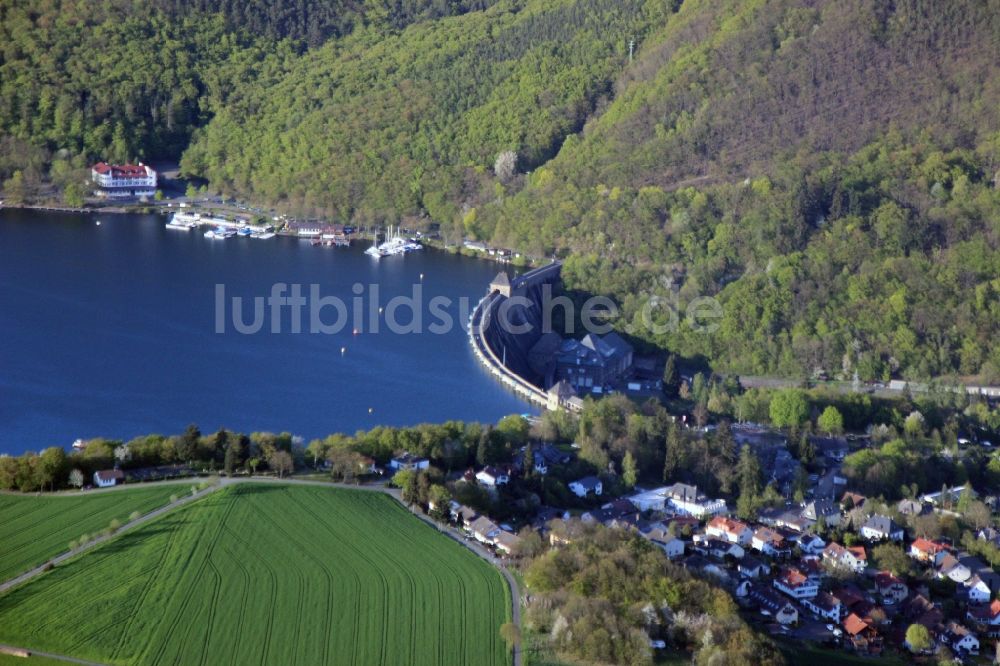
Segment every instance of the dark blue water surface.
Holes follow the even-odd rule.
[[[160,216],[68,214],[0,209],[0,452],[15,453],[97,436],[124,438],[154,432],[172,434],[195,422],[205,431],[223,427],[241,431],[286,430],[310,438],[387,424],[402,425],[455,419],[492,421],[506,414],[528,411],[527,405],[502,388],[478,365],[467,341],[459,298],[475,304],[498,269],[495,264],[427,249],[407,255],[376,260],[363,254],[364,243],[350,248],[319,248],[294,238],[212,240],[204,238],[202,228],[188,232],[166,229]],[[339,296],[353,318],[355,282],[363,285],[364,317],[336,334],[311,333],[309,308],[302,310],[302,333],[290,333],[291,315],[284,309],[279,333],[271,333],[271,311],[261,332],[247,336],[234,331],[231,296],[244,296],[243,322],[253,322],[253,297],[267,297],[278,282],[303,284],[303,296],[315,282],[322,296]],[[456,320],[448,333],[389,333],[382,313],[379,333],[370,332],[368,300],[374,283],[380,288],[378,303],[385,307],[394,296],[411,295],[415,284],[423,288],[422,328],[441,321],[428,307],[429,299],[441,295],[456,302],[446,311]],[[226,288],[225,333],[217,333],[216,303],[218,284]],[[335,324],[337,312],[329,306],[321,312],[324,324]],[[410,323],[409,308],[396,311],[399,323]]]

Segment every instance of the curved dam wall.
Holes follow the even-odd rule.
[[[544,332],[542,310],[544,285],[558,286],[560,280],[561,262],[556,262],[531,271],[511,281],[509,297],[494,288],[480,303],[470,317],[470,340],[479,358],[495,376],[522,396],[534,402],[547,405],[548,397],[543,385],[543,378],[532,371],[528,360],[529,352]]]

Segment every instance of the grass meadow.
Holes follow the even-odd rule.
[[[187,491],[187,485],[160,485],[107,492],[61,494],[57,496],[0,495],[0,581],[6,580],[42,564],[50,558],[68,550],[69,541],[78,539],[85,533],[94,535],[107,527],[114,518],[125,523],[132,512],[146,513],[168,503],[171,494],[184,495]]]
[[[218,491],[127,533],[0,597],[0,642],[116,664],[250,665],[379,664],[507,664],[511,660],[498,628],[510,618],[510,594],[498,570],[411,515],[394,500],[380,493],[317,487],[242,484]]]

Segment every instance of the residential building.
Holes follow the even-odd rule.
[[[904,499],[897,503],[897,509],[902,516],[919,516],[927,513],[932,509],[929,505],[921,501],[909,499]]]
[[[947,578],[957,583],[963,583],[971,577],[973,572],[968,565],[955,556],[949,553],[944,556],[938,563],[937,570],[939,578]]]
[[[824,549],[822,553],[822,558],[823,562],[833,566],[844,568],[859,574],[864,572],[867,566],[867,555],[863,546],[857,546],[846,548],[835,542],[831,542]]]
[[[508,470],[492,466],[488,466],[476,474],[476,478],[479,483],[487,487],[494,488],[509,483],[510,478]]]
[[[971,576],[964,584],[968,595],[969,602],[975,604],[981,604],[989,602],[993,596],[994,589],[990,578],[976,573]]]
[[[814,598],[805,598],[801,600],[802,604],[819,618],[832,622],[837,623],[841,620],[842,606],[841,601],[830,593],[821,591]]]
[[[92,181],[97,187],[94,194],[101,197],[116,199],[149,196],[155,195],[157,183],[157,172],[143,163],[135,164],[114,165],[101,162],[94,165],[91,172]]]
[[[429,459],[424,457],[418,456],[409,452],[404,453],[391,459],[389,466],[392,471],[413,470],[418,470],[427,469],[430,465]]]
[[[957,653],[972,655],[978,655],[979,651],[979,640],[971,631],[962,625],[952,621],[947,623],[944,630],[940,636],[941,641]]]
[[[751,541],[753,536],[753,530],[744,522],[723,516],[715,516],[708,523],[705,529],[707,535],[718,538],[744,546],[748,545]]]
[[[665,493],[667,509],[681,515],[688,515],[699,518],[725,513],[727,509],[725,499],[710,499],[699,492],[697,487],[681,483],[676,483],[663,489]]]
[[[716,558],[721,559],[728,557],[739,559],[743,557],[745,553],[744,549],[739,544],[722,539],[715,538],[702,534],[698,534],[693,537],[694,547],[701,552]]]
[[[967,611],[967,618],[971,620],[976,626],[979,631],[993,637],[1000,635],[1000,600],[994,600],[990,604],[986,605],[970,607]]]
[[[93,475],[93,481],[95,486],[102,488],[115,486],[116,485],[124,480],[124,473],[120,470],[116,469],[96,471]]]
[[[792,603],[786,602],[776,614],[775,612],[775,620],[780,624],[784,626],[794,625],[798,623],[798,611]]]
[[[662,530],[655,530],[645,535],[652,543],[662,549],[668,558],[672,560],[682,557],[685,552],[685,542],[680,538],[673,536]]]
[[[774,579],[773,584],[775,588],[789,596],[796,599],[806,599],[815,597],[819,591],[818,585],[809,579],[809,577],[796,568],[789,568],[782,570],[779,576]]]
[[[817,522],[822,518],[826,525],[830,527],[838,526],[840,523],[841,514],[839,506],[830,500],[824,499],[818,499],[807,503],[803,509],[802,516],[813,523]]]
[[[948,552],[948,548],[944,545],[918,536],[910,545],[909,552],[910,557],[920,562],[933,566],[937,566]]]
[[[903,581],[888,571],[882,571],[876,574],[875,579],[876,589],[883,599],[884,605],[894,605],[902,602],[909,596],[909,589]]]
[[[752,556],[745,556],[737,563],[737,569],[741,576],[746,578],[757,579],[762,577],[770,573],[770,568],[768,564]]]
[[[583,498],[591,494],[598,496],[602,495],[603,488],[602,483],[599,478],[593,476],[589,476],[577,480],[570,483],[568,487],[578,497]]]
[[[887,540],[898,541],[902,541],[904,536],[904,530],[889,517],[878,514],[872,514],[863,525],[860,531],[861,536],[870,541],[882,541]]]
[[[774,529],[766,527],[760,527],[755,531],[751,540],[751,547],[764,554],[773,557],[784,557],[790,555],[790,549],[783,535]]]
[[[470,524],[469,529],[476,540],[488,544],[492,544],[501,531],[501,528],[486,516],[480,516]]]
[[[879,654],[882,650],[882,638],[869,620],[864,619],[851,612],[844,620],[842,624],[845,634],[845,638],[848,646],[855,651],[867,654]]]
[[[798,536],[795,540],[798,544],[799,548],[803,554],[810,555],[821,555],[826,546],[826,542],[822,538],[817,535],[809,533],[805,533]]]
[[[494,543],[497,549],[509,555],[514,553],[520,543],[521,538],[515,534],[502,530],[494,537]]]

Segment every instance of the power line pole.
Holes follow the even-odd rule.
[[[629,61],[631,65],[633,58],[635,42],[634,37],[628,41],[629,51]]]

